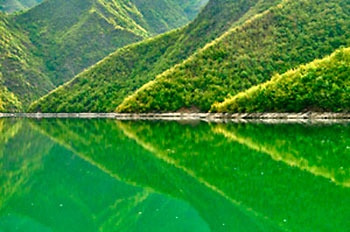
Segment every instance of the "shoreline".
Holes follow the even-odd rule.
[[[101,118],[121,120],[203,120],[207,121],[228,120],[226,121],[235,120],[339,120],[350,120],[350,113],[325,113],[307,112],[305,113],[237,113],[233,114],[223,113],[138,113],[133,114],[125,113],[0,113],[0,118],[32,118],[36,119],[47,118],[77,118],[88,119]]]

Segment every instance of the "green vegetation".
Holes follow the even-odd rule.
[[[44,71],[49,77],[55,85],[61,84],[66,81],[72,78],[81,71],[117,49],[126,45],[186,24],[189,20],[184,11],[174,0],[162,1],[162,4],[153,1],[149,5],[140,4],[144,1],[135,1],[140,5],[134,5],[132,1],[82,0],[64,1],[66,0],[49,0],[34,8],[22,14],[14,16],[14,21],[20,25],[24,30],[29,32],[29,36],[32,42],[37,45],[34,52],[37,56],[42,57],[45,67]],[[153,9],[157,6],[163,8],[155,15],[148,12],[149,9]],[[167,15],[174,16],[166,22],[162,19],[169,17]]]
[[[298,112],[307,110],[318,111],[339,112],[337,111],[350,112],[350,48],[338,50],[329,57],[321,60],[316,60],[309,64],[300,66],[299,68],[289,71],[282,75],[276,75],[269,81],[260,85],[251,88],[219,104],[213,106],[212,111],[219,112]]]
[[[0,11],[7,12],[11,13],[11,12],[23,10],[34,6],[38,4],[44,0],[0,0]]]
[[[18,111],[23,108],[22,107],[21,104],[18,100],[13,93],[9,92],[6,87],[2,86],[0,86],[0,112],[13,112]]]
[[[124,46],[184,25],[192,19],[206,1],[193,0],[188,1],[189,5],[179,6],[178,1],[172,0],[154,2],[145,1],[99,0],[47,0],[29,10],[9,15],[0,15],[0,72],[2,73],[4,85],[19,98],[25,108],[32,101],[37,99],[64,82],[71,79],[80,72],[117,49]],[[158,11],[150,12],[149,9],[154,9]]]
[[[0,73],[1,85],[5,86],[10,92],[14,93],[19,100],[26,106],[31,100],[39,97],[47,92],[54,87],[49,79],[44,75],[42,73],[39,67],[41,62],[31,54],[30,50],[33,46],[28,37],[7,19],[4,15],[0,13]]]
[[[29,111],[54,112],[111,112],[129,95],[164,71],[181,62],[209,42],[221,35],[231,27],[241,24],[254,15],[263,11],[281,1],[275,0],[268,0],[234,1],[220,0],[218,1],[210,1],[207,6],[198,16],[194,21],[184,28],[167,33],[140,43],[131,45],[118,50],[114,53],[89,69],[78,75],[71,81],[60,87],[38,101],[31,105]]]
[[[220,102],[229,97],[267,80],[276,73],[282,73],[299,65],[307,63],[330,54],[342,46],[350,46],[350,1],[326,0],[299,0],[297,1],[285,1],[248,21],[243,24],[232,29],[216,40],[206,46],[201,50],[181,64],[163,73],[153,81],[146,84],[135,93],[129,97],[116,109],[120,112],[161,112],[176,111],[182,108],[197,108],[201,111],[209,111],[213,102]]]

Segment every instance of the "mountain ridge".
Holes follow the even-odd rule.
[[[195,107],[204,112],[208,111],[213,103],[222,101],[226,98],[259,83],[266,81],[273,72],[283,72],[300,64],[306,63],[329,54],[341,46],[345,46],[350,43],[349,36],[347,30],[349,18],[350,1],[304,1],[284,1],[279,5],[272,8],[263,15],[252,20],[228,33],[214,46],[209,46],[172,70],[157,77],[155,81],[147,84],[135,93],[127,98],[117,109],[118,112],[174,112],[184,107],[188,108]]]
[[[159,36],[143,42],[120,49],[105,59],[79,75],[69,82],[32,104],[29,111],[55,112],[113,112],[125,97],[162,72],[181,62],[197,50],[223,33],[234,24],[239,24],[241,19],[245,16],[245,20],[263,9],[280,2],[275,0],[261,1],[256,0],[246,1],[232,1],[223,0],[219,1],[210,1],[207,5],[192,23],[185,27]]]
[[[153,15],[145,12],[145,6],[136,7],[135,2],[142,3],[144,0],[74,0],[70,1],[56,0],[47,0],[28,10],[13,14],[2,14],[0,19],[8,25],[4,33],[15,35],[17,44],[21,49],[19,55],[16,49],[10,49],[11,56],[18,56],[16,61],[7,56],[0,60],[1,67],[0,71],[3,75],[4,85],[20,99],[25,107],[32,101],[42,96],[59,85],[69,80],[83,70],[117,49],[124,46],[186,24],[206,1],[196,0],[191,0],[189,8],[194,7],[192,13],[185,12],[185,8],[179,7],[176,0],[161,0],[163,9],[161,14]],[[7,50],[14,41],[4,39],[3,48]],[[160,20],[161,16],[165,18],[168,13],[174,17],[168,17],[168,21]]]

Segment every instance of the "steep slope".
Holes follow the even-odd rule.
[[[0,0],[0,11],[7,12],[11,13],[11,12],[23,10],[34,6],[43,1],[44,0]]]
[[[188,108],[195,107],[202,111],[208,111],[213,103],[217,101],[222,101],[227,97],[267,80],[276,72],[282,73],[298,65],[307,63],[317,58],[324,57],[343,45],[350,45],[350,1],[326,0],[313,0],[309,1],[299,0],[297,1],[283,1],[280,5],[276,6],[248,21],[241,26],[234,28],[224,35],[181,64],[159,76],[153,81],[144,86],[133,95],[125,100],[117,110],[123,112],[176,111],[184,107]]]
[[[156,2],[153,1],[146,5],[142,5],[143,1],[138,1],[120,0],[74,0],[70,1],[58,0],[49,0],[36,7],[22,14],[14,16],[13,20],[21,26],[24,30],[29,32],[29,37],[34,44],[38,45],[35,51],[36,55],[44,58],[45,66],[45,72],[55,84],[60,84],[70,79],[85,68],[93,64],[113,51],[117,48],[175,28],[183,25],[189,21],[189,19],[183,9],[177,4],[175,0],[160,0]],[[149,13],[149,9],[158,9],[155,7],[161,7],[156,15]]]
[[[252,16],[281,1],[278,0],[253,0],[249,1],[219,0],[210,2],[194,21],[184,28],[167,33],[140,43],[129,46],[118,50],[105,59],[89,69],[75,77],[74,79],[42,98],[31,106],[30,111],[55,112],[100,112],[113,111],[123,100],[127,96],[162,72],[181,62],[201,47],[223,33],[234,25],[238,25],[248,19]]]
[[[219,104],[215,104],[211,110],[221,112],[297,112],[306,110],[329,111],[333,112],[342,111],[350,112],[350,48],[338,50],[330,56],[321,60],[317,60],[293,70],[289,71],[282,75],[277,75],[267,82],[251,88]]]
[[[31,54],[29,50],[33,46],[28,37],[15,26],[13,26],[0,12],[0,73],[1,85],[4,85],[9,91],[14,93],[24,104],[28,104],[31,100],[39,97],[47,92],[54,87],[50,80],[43,74],[39,68],[41,62]]]
[[[130,0],[136,7],[142,15],[143,17],[145,28],[149,33],[156,34],[163,33],[170,30],[186,24],[189,20],[193,20],[200,10],[209,0],[155,0],[151,1],[147,0]]]
[[[186,24],[193,16],[193,12],[197,12],[205,1],[193,0],[189,1],[190,5],[180,6],[176,0],[162,0],[143,5],[143,1],[115,0],[47,0],[31,9],[17,14],[0,15],[0,33],[1,48],[0,71],[3,75],[4,85],[22,101],[24,106],[48,92],[58,85],[70,79],[75,75],[117,49],[126,45],[155,35]],[[155,8],[161,6],[163,10],[154,15],[149,12],[148,7]],[[189,6],[193,11],[187,13]]]

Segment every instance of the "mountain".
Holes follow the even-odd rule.
[[[34,6],[43,1],[44,0],[0,0],[0,11],[7,12],[11,13],[11,12],[23,10]]]
[[[212,0],[207,5],[192,23],[181,29],[175,30],[145,41],[120,49],[95,65],[78,75],[71,81],[53,91],[36,102],[30,107],[30,111],[55,112],[112,112],[125,98],[143,85],[152,80],[158,75],[184,60],[211,41],[224,33],[230,28],[244,22],[256,14],[262,12],[271,6],[281,2],[274,0],[254,0],[248,1],[218,0],[216,1]]]
[[[5,86],[19,98],[25,105],[43,95],[60,84],[70,79],[83,70],[117,49],[124,46],[184,25],[192,19],[206,1],[198,0],[192,0],[181,6],[178,1],[172,0],[147,1],[139,0],[73,0],[69,1],[61,0],[47,0],[25,12],[7,15],[1,15],[1,23],[6,25],[5,33],[11,35],[15,39],[6,39],[3,43],[4,53],[11,53],[16,59],[8,58],[0,59],[1,71],[3,75]]]
[[[61,84],[66,81],[69,80],[84,69],[93,64],[118,48],[170,30],[186,24],[191,19],[175,0],[163,0],[153,1],[137,0],[133,1],[123,0],[114,1],[110,0],[74,0],[70,1],[58,0],[47,0],[37,7],[17,16],[14,16],[13,21],[18,24],[27,31],[32,42],[37,45],[37,49],[33,51],[37,56],[42,57],[45,63],[45,71],[55,85]],[[191,1],[200,4],[199,0],[193,0]]]
[[[0,79],[1,81],[0,86],[3,86],[3,89],[7,89],[16,95],[24,104],[28,104],[31,100],[39,97],[47,92],[54,87],[50,80],[40,71],[40,60],[33,55],[30,51],[33,45],[28,37],[17,27],[13,25],[9,21],[4,15],[0,13]],[[0,93],[6,95],[2,92]]]
[[[257,84],[267,81],[274,73],[282,73],[301,64],[307,63],[330,54],[337,48],[350,45],[350,1],[326,0],[315,0],[307,1],[299,0],[297,1],[284,1],[280,4],[256,16],[242,25],[234,28],[208,45],[181,64],[157,77],[154,81],[147,84],[125,100],[118,108],[119,112],[159,112],[177,111],[183,108],[194,108],[200,111],[209,111],[213,103],[222,101],[226,98]]]
[[[334,112],[343,111],[350,112],[350,106],[349,88],[350,80],[350,48],[338,50],[330,56],[320,60],[316,60],[308,64],[289,71],[281,75],[275,75],[271,80],[259,85],[253,87],[233,97],[226,100],[222,103],[214,105],[212,110],[220,112],[299,112],[307,110]]]

